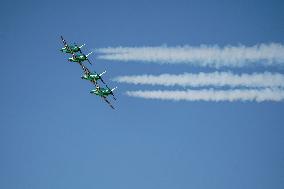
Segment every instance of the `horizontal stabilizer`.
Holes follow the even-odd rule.
[[[105,71],[100,74],[98,75],[101,76],[107,72]]]
[[[113,92],[116,88],[117,90],[117,87],[116,87],[110,90]]]
[[[87,57],[93,53],[94,52],[91,52],[87,54],[86,57]]]
[[[80,49],[84,46],[86,45],[84,44],[79,47]]]

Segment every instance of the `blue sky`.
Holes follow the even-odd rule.
[[[67,56],[58,51],[61,47],[60,34],[70,42],[85,43],[84,53],[95,48],[122,46],[156,46],[165,44],[169,46],[206,44],[211,45],[251,45],[274,42],[283,44],[284,24],[284,3],[280,0],[198,1],[145,1],[116,1],[112,0],[98,1],[19,1],[2,1],[0,9],[0,38],[1,46],[0,83],[2,87],[1,93],[0,120],[0,188],[11,189],[55,188],[148,189],[198,188],[203,189],[272,188],[279,189],[284,187],[284,131],[283,122],[284,102],[179,102],[140,99],[125,96],[124,91],[147,87],[114,83],[111,79],[119,75],[177,73],[206,71],[210,72],[216,69],[198,67],[119,62],[96,59],[96,52],[90,57],[95,66],[89,68],[100,72],[106,69],[108,71],[104,78],[111,86],[118,86],[117,95],[119,100],[113,104],[118,108],[115,112],[98,98],[88,93],[93,85],[80,79],[82,73],[79,66],[66,61]],[[242,72],[269,71],[283,73],[283,67],[250,67],[234,69],[234,72]]]

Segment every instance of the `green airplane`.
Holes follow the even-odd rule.
[[[82,76],[80,77],[83,79],[88,80],[92,82],[96,82],[95,83],[99,80],[101,80],[105,85],[105,82],[103,81],[101,76],[107,72],[105,71],[100,74],[95,73],[85,74]]]
[[[98,74],[94,71],[93,73],[89,71],[89,69],[82,64],[80,64],[82,68],[83,72],[84,70],[84,74],[85,75],[81,76],[81,78],[92,82],[96,85],[97,85],[97,81],[100,80],[102,81],[102,83],[106,84],[103,80],[101,76],[107,72],[105,71],[100,74]]]
[[[71,56],[68,60],[72,62],[75,62],[80,63],[87,60],[90,64],[91,64],[91,63],[88,58],[89,55],[93,53],[91,51],[90,53],[86,55],[82,53],[83,54],[73,54],[72,57]]]
[[[116,87],[112,89],[108,88],[108,86],[106,86],[107,88],[108,89],[104,88],[100,88],[97,84],[96,89],[91,90],[90,93],[102,97],[103,100],[108,103],[111,108],[114,109],[114,108],[111,103],[107,100],[107,96],[112,95],[113,95],[113,97],[116,101],[116,97],[115,99],[113,92],[117,87]]]
[[[107,97],[105,96],[113,95],[113,96],[116,101],[116,97],[115,99],[113,92],[117,87],[116,87],[112,89],[110,89],[107,85],[106,87],[108,88],[100,88],[97,84],[96,89],[91,90],[90,93],[103,97],[103,96]]]
[[[64,47],[59,50],[65,53],[73,54],[77,52],[78,52],[82,53],[81,48],[86,45],[84,44],[80,46],[76,45],[77,44],[72,45],[68,45],[66,41],[64,39],[62,35],[61,38],[61,39],[64,45]]]

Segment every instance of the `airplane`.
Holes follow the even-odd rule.
[[[90,72],[88,68],[81,64],[80,64],[84,72],[84,75],[80,77],[83,79],[88,80],[92,82],[96,85],[97,85],[97,81],[100,80],[102,81],[102,83],[106,84],[103,80],[101,76],[107,72],[105,71],[100,74],[95,73],[97,72]]]
[[[80,54],[73,54],[71,58],[67,59],[72,62],[76,62],[80,63],[86,60],[92,65],[88,58],[89,55],[93,53],[91,51],[90,53],[86,55],[82,53]]]
[[[114,109],[114,108],[111,103],[107,100],[107,96],[111,95],[115,96],[113,95],[113,91],[118,87],[116,87],[112,89],[111,89],[107,87],[107,89],[103,88],[100,88],[97,84],[96,89],[91,90],[90,93],[102,97],[103,100],[108,103],[111,108]],[[114,99],[116,100],[115,97]]]
[[[82,53],[81,48],[86,45],[84,44],[80,46],[79,46],[74,43],[74,45],[68,45],[66,41],[64,39],[62,35],[61,38],[61,39],[64,45],[64,47],[59,50],[65,53],[73,54],[77,52],[78,52]]]

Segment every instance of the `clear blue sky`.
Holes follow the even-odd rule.
[[[93,69],[99,72],[107,69],[105,80],[112,86],[118,85],[118,100],[115,104],[118,110],[114,111],[98,98],[89,94],[91,84],[80,79],[81,71],[79,66],[66,61],[67,57],[58,50],[62,46],[59,36],[63,35],[70,42],[86,43],[85,52],[91,49],[112,46],[149,46],[165,44],[170,46],[181,45],[217,44],[221,46],[242,44],[248,45],[273,42],[284,43],[284,2],[280,0],[246,0],[224,1],[196,0],[192,1],[142,0],[60,1],[15,1],[2,0],[0,10],[0,37],[1,47],[0,82],[1,86],[0,115],[0,188],[7,189],[94,188],[99,189],[237,189],[280,189],[284,188],[284,102],[265,102],[261,103],[249,102],[179,102],[146,100],[127,97],[122,93],[128,89],[138,89],[138,86],[114,84],[110,79],[119,75],[153,73],[173,73],[206,71],[208,70],[182,65],[178,66],[146,64],[140,63],[136,64],[96,60],[95,55],[90,58],[95,63]],[[238,72],[254,72],[253,68],[234,70]],[[282,68],[274,68],[269,71],[284,72]]]

